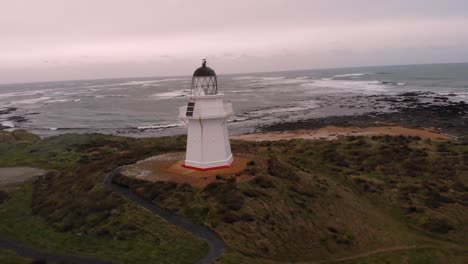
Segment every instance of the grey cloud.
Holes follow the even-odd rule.
[[[202,58],[208,57],[219,72],[259,71],[378,64],[467,61],[468,56],[465,48],[468,44],[468,1],[454,0],[373,1],[369,0],[344,1],[340,0],[244,0],[230,1],[210,0],[206,1],[176,0],[88,0],[74,1],[52,0],[8,0],[3,2],[0,11],[0,82],[13,82],[43,80],[189,74]]]

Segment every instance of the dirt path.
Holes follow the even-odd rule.
[[[196,263],[203,264],[210,264],[216,261],[224,252],[225,247],[223,241],[212,231],[206,227],[195,224],[189,220],[180,216],[172,214],[138,197],[127,189],[113,183],[112,180],[119,168],[118,168],[104,179],[104,185],[108,188],[140,206],[168,222],[182,229],[207,242],[209,249],[208,254]],[[0,237],[0,248],[10,249],[16,252],[20,256],[28,258],[45,260],[49,262],[63,262],[73,264],[111,264],[115,262],[101,260],[88,257],[84,257],[72,255],[58,254],[39,250],[19,243],[10,239]],[[24,181],[32,178],[36,176],[43,175],[46,171],[40,169],[21,167],[16,167],[12,168],[0,168],[0,177],[1,183],[10,183]]]
[[[147,210],[166,221],[203,240],[208,244],[209,248],[208,254],[196,263],[203,264],[210,264],[214,262],[224,253],[225,247],[223,241],[212,231],[206,227],[194,223],[186,218],[170,213],[143,199],[134,194],[127,188],[118,185],[112,182],[113,177],[118,173],[120,168],[116,168],[110,175],[108,175],[104,181],[104,185],[108,188],[117,193],[141,207]]]
[[[12,183],[22,182],[30,179],[36,176],[40,176],[45,174],[48,171],[41,169],[37,168],[25,167],[7,167],[5,168],[0,168],[0,185]]]

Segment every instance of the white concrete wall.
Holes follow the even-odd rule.
[[[231,164],[233,159],[229,140],[229,136],[226,124],[227,119],[232,113],[232,105],[229,103],[223,103],[223,95],[213,95],[197,97],[195,103],[195,108],[193,117],[187,117],[188,125],[187,148],[185,165],[204,169],[212,167],[227,166]],[[180,109],[179,118],[181,115],[186,107]]]

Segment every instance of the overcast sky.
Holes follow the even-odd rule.
[[[145,76],[190,75],[206,56],[210,65],[219,73],[227,73],[375,65],[453,62],[468,62],[468,1],[464,0],[291,0],[209,0],[46,0],[0,0],[0,82],[11,82]]]

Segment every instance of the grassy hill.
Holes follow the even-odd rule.
[[[376,137],[372,138],[347,138],[332,142],[313,140],[298,140],[271,142],[233,142],[233,152],[252,160],[244,172],[232,175],[221,175],[220,180],[202,188],[167,182],[150,183],[118,176],[115,181],[160,206],[210,227],[224,240],[228,248],[220,263],[280,263],[285,262],[320,263],[466,263],[468,254],[468,145],[462,143],[425,141],[418,138],[394,137]],[[138,208],[129,209],[130,205],[103,188],[101,183],[105,175],[113,168],[164,152],[184,150],[185,142],[181,136],[151,139],[135,139],[94,134],[86,135],[64,135],[41,140],[26,132],[0,133],[0,166],[30,165],[57,170],[30,185],[24,184],[19,190],[31,190],[31,205],[15,209],[17,213],[30,210],[25,219],[33,218],[54,235],[39,243],[36,238],[16,236],[18,239],[34,245],[98,256],[100,252],[86,252],[86,246],[80,243],[68,245],[66,249],[58,247],[55,236],[88,236],[104,243],[127,243],[136,241],[159,252],[185,252],[194,259],[204,254],[203,244],[181,233],[169,246],[164,242],[175,229],[155,220]],[[12,223],[0,218],[0,234],[15,236],[4,229]],[[182,259],[170,254],[163,255],[173,263],[181,263]],[[254,176],[250,181],[237,181],[244,173]],[[11,198],[0,204],[1,211],[15,200]],[[34,233],[37,226],[32,226],[24,232]],[[106,250],[117,253],[121,248],[115,247]],[[133,217],[148,219],[136,223]],[[10,196],[15,197],[15,191],[6,190]]]
[[[106,173],[120,162],[131,162],[141,157],[148,151],[148,155],[167,150],[154,145],[164,141],[164,146],[172,148],[171,141],[177,142],[176,138],[154,140],[150,143],[144,140],[136,143],[131,139],[118,138],[101,135],[69,135],[41,140],[31,134],[20,132],[0,134],[0,166],[35,166],[55,170],[37,181],[5,186],[0,186],[0,190],[8,196],[0,204],[0,235],[40,249],[56,252],[114,260],[123,263],[193,263],[208,251],[205,243],[105,189],[101,183]],[[11,251],[0,252],[0,262],[12,260]]]
[[[250,181],[235,183],[234,179],[241,175],[230,175],[232,180],[211,184],[203,189],[190,188],[162,183],[149,183],[125,178],[115,179],[118,183],[129,186],[136,193],[164,207],[210,226],[225,240],[232,250],[221,261],[227,263],[251,262],[315,261],[340,259],[368,252],[390,249],[431,249],[417,256],[430,253],[430,257],[424,257],[438,263],[431,254],[456,259],[464,252],[450,251],[468,243],[466,228],[468,221],[467,196],[467,145],[422,141],[417,138],[393,137],[370,138],[349,138],[334,142],[302,140],[256,143],[238,142],[234,146],[234,152],[254,160],[245,172],[257,177]]]

